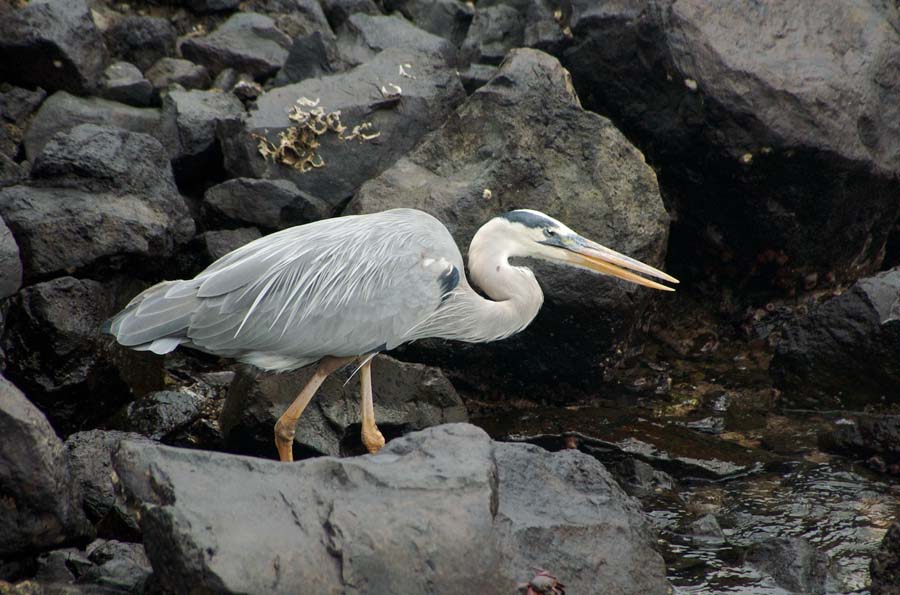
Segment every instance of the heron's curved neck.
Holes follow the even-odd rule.
[[[543,302],[543,293],[531,270],[527,268],[509,265],[508,258],[520,255],[515,244],[502,235],[495,232],[486,224],[476,234],[470,245],[468,263],[471,280],[492,299],[485,299],[473,291],[469,297],[469,315],[474,323],[477,336],[466,340],[475,341],[491,341],[507,337],[524,329],[535,318]]]

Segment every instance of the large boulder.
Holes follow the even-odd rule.
[[[273,19],[265,15],[253,13],[236,13],[206,37],[190,37],[180,42],[179,49],[185,58],[206,67],[213,76],[227,67],[252,75],[260,81],[275,74],[284,63],[291,44],[291,38],[277,27]]]
[[[444,37],[451,41],[454,45],[459,46],[464,40],[475,11],[472,5],[460,0],[385,0],[384,5],[386,10],[391,12],[396,11],[402,14],[420,28],[432,34]]]
[[[467,416],[465,407],[456,391],[440,370],[419,364],[404,363],[380,354],[373,362],[373,390],[376,421],[384,434],[388,437],[445,423],[465,421]],[[248,368],[241,370],[230,387],[220,421],[227,445],[233,450],[243,453],[275,456],[273,428],[275,423],[297,396],[314,371],[314,366],[299,371],[275,375]],[[355,368],[349,367],[337,372],[327,379],[301,417],[294,442],[301,453],[313,452],[333,455],[360,450],[360,399],[357,379],[349,378]]]
[[[107,59],[106,46],[92,19],[90,10],[85,0],[42,0],[29,3],[21,9],[0,8],[0,80],[28,87],[41,87],[50,91],[65,90],[75,93],[87,93],[94,89]]]
[[[31,186],[19,185],[0,190],[0,213],[18,241],[27,280],[79,271],[118,270],[139,262],[145,274],[161,268],[179,245],[189,240],[193,234],[194,224],[183,199],[177,191],[166,151],[152,136],[86,124],[53,137],[33,164]]]
[[[555,58],[535,50],[515,50],[490,83],[480,88],[436,131],[384,173],[363,185],[345,213],[370,213],[394,207],[413,207],[429,212],[447,225],[464,255],[475,230],[492,217],[515,208],[534,208],[559,219],[585,236],[652,265],[662,266],[669,224],[653,171],[640,154],[607,119],[582,109],[568,75]],[[603,357],[627,336],[640,309],[649,301],[652,292],[574,270],[541,263],[532,263],[546,295],[543,309],[529,329],[509,340],[487,345],[441,344],[416,350],[416,355],[448,369],[469,386],[482,382],[492,387],[556,399],[566,398],[560,387],[592,388],[600,379]]]
[[[900,40],[897,34],[898,13],[895,4],[872,0],[850,3],[840,0],[758,4],[751,2],[710,3],[704,0],[635,0],[613,3],[575,0],[571,17],[572,46],[561,54],[586,107],[610,116],[658,164],[661,182],[680,223],[673,230],[673,262],[682,263],[686,275],[732,279],[765,294],[799,290],[812,279],[853,279],[878,268],[889,231],[897,217],[900,163]]]
[[[176,593],[190,588],[227,593],[249,592],[454,593],[509,594],[549,560],[559,566],[551,569],[574,593],[667,593],[663,559],[653,551],[651,537],[638,506],[617,486],[599,463],[578,452],[551,454],[523,445],[494,444],[481,429],[456,423],[434,428],[391,442],[378,455],[346,459],[320,458],[292,465],[213,453],[124,442],[116,456],[115,468],[127,493],[140,504],[145,546],[161,587]]]
[[[866,405],[886,405],[900,403],[900,300],[900,267],[859,281],[841,295],[832,298],[785,326],[770,366],[770,371],[777,385],[783,390],[782,404],[790,408],[836,409],[861,408]]]
[[[387,49],[370,61],[348,72],[327,76],[273,89],[260,96],[243,125],[237,128],[224,126],[219,129],[227,170],[235,177],[289,179],[301,190],[326,201],[333,209],[343,204],[362,183],[380,173],[416,145],[425,133],[440,126],[450,111],[464,99],[464,92],[455,72],[434,63],[429,55],[398,49]],[[306,171],[264,158],[259,149],[261,135],[274,145],[279,145],[278,135],[296,127],[287,112],[303,98],[318,105],[327,113],[340,112],[340,121],[347,129],[342,136],[351,136],[353,128],[369,123],[371,127],[360,129],[364,134],[378,136],[365,141],[360,137],[343,141],[338,134],[330,131],[317,137],[317,152],[323,165]],[[400,76],[399,72],[401,64],[410,64],[409,77]],[[391,83],[402,89],[398,95],[395,90]],[[307,112],[316,108],[300,105]]]
[[[109,340],[101,335],[100,328],[104,320],[116,312],[116,287],[90,280],[62,277],[26,287],[11,299],[8,319],[0,342],[6,358],[6,375],[27,392],[32,400],[43,408],[50,421],[63,435],[93,425],[114,413],[121,404],[133,396],[132,391],[156,387],[162,383],[161,361],[148,355],[112,347]]]
[[[249,178],[234,178],[211,188],[204,195],[203,204],[207,220],[226,226],[243,225],[249,224],[273,231],[325,218],[332,214],[329,205],[316,197],[300,190],[289,180],[264,180]]]
[[[8,297],[14,294],[19,290],[22,280],[22,268],[19,251],[18,247],[12,233],[0,217],[0,299]]]
[[[40,153],[51,137],[60,132],[66,132],[82,124],[91,124],[116,127],[129,131],[154,135],[160,140],[164,140],[160,130],[160,113],[158,109],[150,108],[139,108],[97,97],[81,98],[62,91],[54,94],[43,103],[25,134],[24,142],[27,158],[33,161]]]
[[[457,51],[454,45],[447,40],[417,27],[399,15],[386,16],[358,13],[349,17],[339,30],[338,38],[340,54],[344,61],[353,66],[365,63],[384,50],[390,48],[399,48],[428,55],[433,62],[450,66],[455,65],[457,58]]]
[[[77,485],[71,481],[62,444],[45,418],[14,385],[0,376],[0,433],[3,437],[3,446],[0,450],[0,483],[3,487],[3,497],[0,501],[0,557],[41,549],[46,549],[89,536],[91,528],[81,509],[81,495]]]

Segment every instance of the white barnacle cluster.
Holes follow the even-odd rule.
[[[253,138],[257,141],[258,150],[264,159],[271,159],[305,173],[315,168],[323,167],[326,163],[318,151],[320,146],[319,137],[333,132],[341,141],[357,140],[363,142],[379,137],[380,132],[372,131],[372,122],[365,122],[349,128],[341,122],[341,110],[327,111],[320,103],[320,98],[314,100],[301,96],[288,113],[288,117],[294,124],[278,134],[278,144],[271,143],[264,135],[253,134]]]

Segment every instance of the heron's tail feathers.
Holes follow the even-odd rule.
[[[180,344],[188,341],[187,330],[190,324],[192,315],[197,306],[196,291],[177,291],[177,297],[171,297],[175,289],[183,289],[182,285],[189,285],[193,281],[165,281],[149,288],[137,296],[118,314],[106,321],[102,328],[104,332],[114,335],[119,343],[137,350],[145,350],[160,354],[171,352]]]

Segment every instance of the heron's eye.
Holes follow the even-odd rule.
[[[556,231],[551,228],[545,228],[544,231],[545,236],[550,237],[555,237],[558,235]]]

